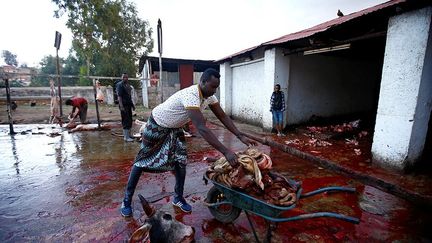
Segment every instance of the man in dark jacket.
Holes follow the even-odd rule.
[[[123,129],[124,141],[130,142],[134,141],[130,134],[130,130],[132,126],[132,110],[135,110],[135,107],[132,101],[131,95],[132,89],[128,81],[128,73],[123,73],[122,77],[122,81],[117,83],[116,91],[118,98],[119,107],[121,114],[122,125]]]

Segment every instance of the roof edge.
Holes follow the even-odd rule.
[[[241,55],[255,50],[261,47],[270,46],[289,42],[290,41],[297,40],[308,37],[318,33],[323,32],[335,26],[343,24],[352,20],[372,13],[378,11],[406,2],[409,0],[392,0],[364,9],[354,12],[350,14],[327,21],[306,29],[288,34],[260,44],[256,46],[248,48],[233,54],[227,56],[214,61],[220,63],[233,58]]]

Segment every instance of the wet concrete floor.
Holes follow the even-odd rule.
[[[15,125],[16,136],[8,135],[8,126],[0,126],[0,242],[125,242],[145,217],[136,196],[133,203],[134,215],[132,219],[126,219],[120,216],[119,209],[131,164],[139,148],[139,143],[125,143],[118,137],[113,136],[110,131],[69,133],[60,131],[59,136],[47,136],[52,130],[51,126],[35,125]],[[274,170],[298,181],[302,181],[303,190],[307,192],[324,186],[351,186],[357,188],[357,193],[328,193],[301,200],[294,209],[283,213],[282,218],[310,212],[325,211],[340,213],[359,218],[361,222],[357,225],[330,218],[325,218],[279,223],[272,235],[273,242],[431,242],[432,234],[429,228],[432,222],[431,209],[420,208],[404,200],[375,188],[322,168],[315,164],[261,144],[258,149],[270,155],[273,160]],[[254,237],[244,212],[233,224],[222,224],[215,220],[203,202],[212,184],[205,185],[201,178],[208,165],[201,159],[206,156],[220,156],[200,137],[187,138],[190,162],[188,168],[185,192],[187,199],[193,205],[193,212],[189,214],[178,212],[172,207],[170,194],[173,190],[174,177],[171,173],[155,174],[143,174],[136,190],[150,200],[162,199],[153,203],[155,206],[176,215],[176,219],[194,227],[196,231],[196,242],[254,242]],[[233,135],[217,126],[211,125],[212,130],[221,141],[233,150],[238,151],[246,148]],[[267,224],[261,217],[252,216],[259,238],[264,239]]]

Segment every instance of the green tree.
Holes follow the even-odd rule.
[[[85,61],[85,67],[80,69],[81,74],[85,71],[87,75],[108,76],[119,76],[124,72],[128,72],[131,76],[136,75],[139,56],[150,53],[153,47],[153,41],[151,38],[152,31],[147,21],[141,20],[138,16],[135,5],[125,0],[51,0],[59,7],[54,16],[58,17],[63,13],[68,13],[68,18],[67,25],[73,35],[72,47],[79,59]],[[80,79],[80,83],[85,81]]]
[[[39,71],[39,74],[57,74],[56,63],[56,57],[50,55],[44,57],[39,64],[40,64],[41,67]],[[39,87],[43,86],[44,87],[49,86],[49,78],[47,77],[38,76],[34,78],[33,78],[31,83],[30,86],[35,86]],[[64,59],[60,58],[59,60],[60,64],[62,67],[64,63]]]
[[[83,61],[75,57],[70,53],[68,57],[66,58],[64,68],[62,68],[62,74],[65,75],[80,75],[80,67],[84,65]],[[65,77],[63,78],[62,79],[62,85],[65,86],[73,86],[78,85],[78,79],[76,78],[69,78]]]
[[[9,65],[17,67],[18,65],[17,58],[16,60],[17,56],[18,55],[16,55],[11,52],[7,50],[3,50],[2,53],[2,57],[4,58],[4,62]]]
[[[80,68],[79,74],[80,76],[79,80],[77,81],[77,85],[82,86],[87,86],[92,85],[92,81],[90,79],[83,77],[87,75],[88,71],[87,67],[86,65],[82,65]]]

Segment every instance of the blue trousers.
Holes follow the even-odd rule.
[[[283,121],[283,111],[272,111],[273,118],[273,122],[277,125],[282,125]]]

